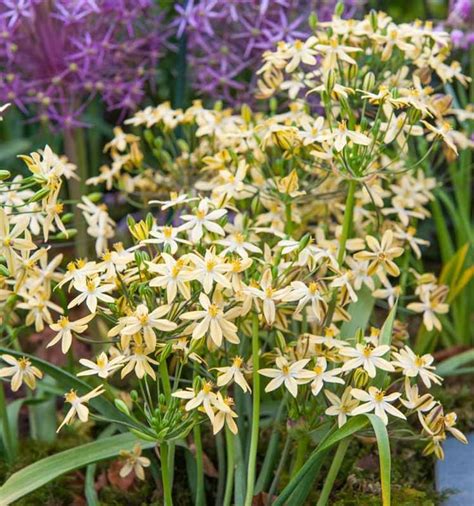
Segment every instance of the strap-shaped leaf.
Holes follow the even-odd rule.
[[[321,464],[329,449],[340,441],[352,435],[368,425],[368,419],[363,415],[359,415],[350,419],[344,426],[331,432],[312,453],[305,463],[294,477],[281,493],[272,506],[283,506],[297,489],[299,500],[308,493],[312,486],[315,476]],[[310,472],[312,476],[310,478],[307,476]],[[292,499],[291,504],[294,503]]]
[[[373,427],[377,441],[379,455],[382,493],[382,502],[383,506],[390,506],[391,502],[391,458],[389,438],[386,426],[384,424],[380,418],[373,414],[366,414],[366,415]]]
[[[132,434],[127,433],[98,440],[84,445],[77,448],[73,448],[38,461],[33,464],[22,469],[11,476],[0,489],[0,504],[6,506],[62,475],[73,470],[81,468],[92,463],[118,456],[121,450],[131,450],[138,441],[143,448],[152,448],[154,443],[142,441]]]
[[[359,329],[365,330],[369,321],[370,315],[372,314],[375,301],[375,299],[372,295],[371,290],[364,285],[357,293],[358,299],[357,301],[350,304],[348,311],[351,316],[351,320],[347,322],[344,322],[341,328],[340,334],[342,339],[353,339]]]
[[[392,339],[393,326],[397,310],[398,303],[398,299],[397,299],[382,327],[380,334],[379,341],[379,345],[386,345],[390,346]],[[376,387],[380,388],[383,386],[387,373],[383,370],[378,370],[377,375],[373,383]],[[388,352],[384,358],[388,359],[390,352]]]

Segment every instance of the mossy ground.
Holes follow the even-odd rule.
[[[421,456],[423,443],[415,439],[406,440],[402,438],[392,440],[392,504],[399,506],[437,506],[445,498],[436,493],[434,485],[434,458]],[[335,484],[335,488],[330,500],[331,506],[381,506],[377,447],[373,441],[359,440],[351,445]],[[87,504],[84,497],[84,471],[78,471],[61,477],[15,503],[16,506],[83,506]],[[99,504],[106,506],[159,506],[163,504],[160,484],[154,473],[148,473],[146,482],[135,482],[126,490],[120,489],[106,480],[98,492]],[[84,434],[75,434],[71,432],[62,434],[57,441],[51,444],[34,441],[23,441],[15,465],[9,470],[5,463],[0,462],[0,483],[14,472],[29,464],[47,456],[74,447],[92,438]],[[467,432],[474,430],[474,407],[472,400],[474,393],[474,382],[469,378],[464,381],[448,381],[444,387],[435,393],[448,410],[457,410],[460,429]],[[177,453],[176,471],[174,492],[175,503],[181,506],[192,506],[193,503],[186,475],[186,464],[182,454]],[[306,504],[315,504],[321,483],[317,483]],[[110,468],[110,463],[102,463],[97,466],[96,478]],[[208,455],[212,462],[216,463],[216,456],[209,440]],[[209,490],[209,503],[213,505],[213,490]],[[217,480],[208,478],[208,483],[215,486]],[[284,484],[288,477],[283,474],[280,482]]]

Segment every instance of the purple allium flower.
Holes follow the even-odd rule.
[[[109,108],[123,111],[134,108],[141,101],[147,85],[156,73],[156,64],[167,42],[167,35],[162,18],[153,0],[0,0],[0,101],[13,102],[25,112],[30,114],[34,111],[34,120],[50,120],[55,125],[69,128],[81,125],[80,116],[95,95],[100,94]]]
[[[185,33],[187,37],[187,56],[191,74],[191,86],[199,93],[214,99],[221,99],[234,105],[252,102],[255,90],[256,77],[255,73],[260,65],[263,52],[272,49],[279,40],[291,41],[300,38],[305,38],[309,35],[308,17],[311,12],[316,12],[320,20],[331,19],[337,0],[188,0],[176,8],[178,15],[178,36]],[[345,2],[345,16],[352,16],[359,7],[364,4],[364,0],[350,0]]]
[[[445,23],[446,27],[451,29],[451,37],[453,44],[456,48],[467,49],[470,45],[474,43],[474,5],[472,0],[450,0],[449,15]]]

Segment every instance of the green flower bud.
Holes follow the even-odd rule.
[[[139,393],[135,390],[132,390],[130,393],[130,397],[133,402],[137,402],[139,397],[138,394]]]
[[[77,229],[66,229],[66,232],[60,232],[52,237],[55,239],[58,240],[67,240],[71,239],[77,235]]]
[[[363,79],[362,88],[364,91],[369,92],[374,88],[375,84],[375,76],[373,72],[368,72]]]
[[[103,196],[104,195],[100,192],[95,192],[88,195],[87,196],[87,197],[91,202],[96,203],[102,200]]]
[[[35,193],[29,200],[28,202],[31,203],[37,202],[43,200],[50,192],[51,191],[47,188],[43,188]]]
[[[74,214],[72,213],[65,213],[61,218],[62,223],[66,224],[71,223],[74,217]]]
[[[318,22],[318,18],[317,13],[313,11],[310,15],[308,19],[308,23],[311,29],[311,30],[315,31],[317,27]]]
[[[360,389],[365,387],[369,381],[369,377],[367,372],[363,369],[362,368],[358,368],[354,373],[353,380],[354,378],[354,383],[355,387]]]
[[[339,2],[336,4],[335,11],[335,15],[339,17],[340,17],[343,15],[345,6],[343,2]]]
[[[11,174],[8,170],[0,170],[0,180],[2,180],[2,181],[7,179],[10,178]]]
[[[328,71],[326,82],[325,89],[329,97],[330,96],[331,96],[333,90],[336,82],[336,77],[335,73],[333,69],[332,69]]]
[[[372,9],[369,14],[370,23],[373,31],[376,31],[378,26],[378,22],[377,13],[374,9]]]
[[[128,407],[124,401],[120,399],[115,399],[114,402],[115,406],[118,410],[126,415],[130,416],[130,412]]]

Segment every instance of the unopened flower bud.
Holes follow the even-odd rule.
[[[138,394],[136,390],[132,390],[130,393],[130,397],[133,402],[137,402],[138,400]]]
[[[0,180],[4,180],[10,178],[11,174],[8,170],[0,170]]]
[[[333,69],[332,69],[328,71],[325,88],[328,95],[330,96],[334,88],[336,81],[336,77],[335,73]]]
[[[370,23],[373,31],[376,31],[378,26],[378,21],[377,12],[373,9],[372,9],[369,14]]]
[[[61,222],[65,224],[71,223],[74,217],[74,214],[72,213],[65,213],[65,214],[61,216]]]
[[[121,412],[127,415],[130,415],[130,411],[129,411],[128,407],[124,401],[120,399],[115,399],[114,402],[116,408]]]
[[[349,81],[353,81],[357,76],[358,72],[359,69],[357,64],[356,63],[354,64],[350,64],[348,70],[348,77]]]
[[[308,19],[308,25],[310,26],[311,30],[315,31],[317,27],[318,22],[318,18],[317,13],[313,11],[310,15]]]
[[[247,104],[243,104],[241,108],[241,115],[246,124],[248,124],[251,122],[252,116],[252,112],[250,108]]]
[[[355,370],[353,378],[355,387],[360,389],[365,387],[367,385],[369,378],[368,374],[364,369],[360,368],[359,368]]]
[[[96,203],[102,200],[103,195],[99,192],[93,192],[95,193],[88,194],[87,197],[91,202]]]
[[[32,203],[40,201],[44,199],[50,192],[49,188],[43,188],[35,193],[28,201],[30,203]]]
[[[345,6],[343,2],[339,1],[336,5],[335,10],[335,15],[339,17],[340,17],[343,15]]]
[[[368,72],[365,76],[362,85],[362,89],[367,92],[369,92],[374,88],[375,84],[375,76],[373,72]]]

